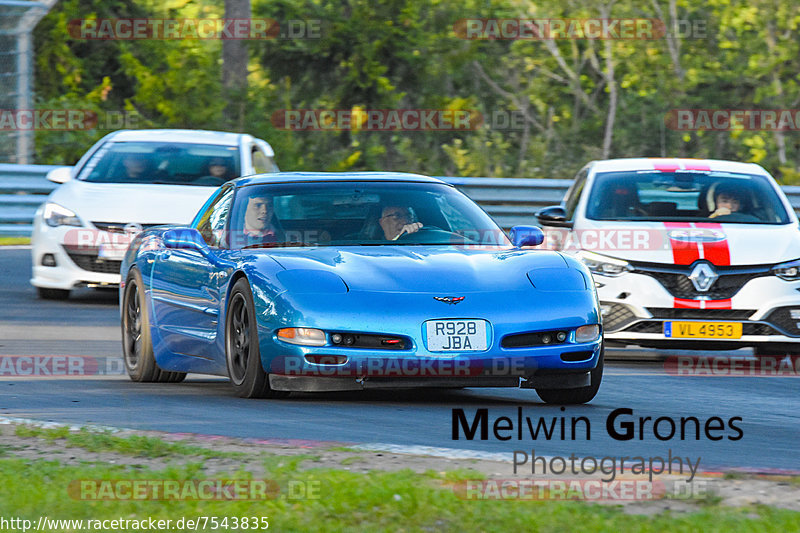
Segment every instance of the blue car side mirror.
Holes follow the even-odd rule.
[[[165,231],[162,236],[164,247],[170,249],[176,249],[193,250],[205,254],[209,251],[209,247],[199,232],[194,228],[177,228]]]
[[[543,243],[544,239],[544,235],[541,229],[535,226],[513,226],[510,231],[510,237],[513,245],[518,248],[525,246],[537,246]]]

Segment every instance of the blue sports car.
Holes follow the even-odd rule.
[[[516,226],[508,237],[483,210],[452,186],[432,177],[401,173],[292,173],[241,177],[218,188],[187,227],[162,226],[146,229],[131,243],[121,267],[120,305],[125,367],[133,381],[180,382],[188,372],[228,376],[238,396],[280,398],[292,391],[338,391],[371,388],[438,387],[518,387],[534,389],[546,403],[585,403],[595,396],[603,375],[603,345],[599,303],[590,273],[582,263],[558,252],[529,248],[542,243],[543,233],[536,227]]]

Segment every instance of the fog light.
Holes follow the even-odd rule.
[[[548,334],[544,334],[541,339],[543,344],[550,344],[552,339],[550,338],[552,337]]]
[[[342,341],[342,335],[337,333],[336,333],[331,336],[331,340],[333,344],[340,344]]]
[[[51,267],[55,267],[57,263],[56,262],[54,255],[50,253],[49,253],[42,255],[41,264],[42,266]]]
[[[790,311],[790,315],[793,320],[800,320],[800,309],[791,309]]]
[[[580,343],[591,342],[597,340],[600,334],[600,329],[599,325],[586,325],[580,327],[576,329],[575,342]]]
[[[565,332],[562,331],[557,333],[556,337],[559,342],[563,342],[565,341],[567,336],[566,332]]]
[[[293,344],[313,346],[322,346],[326,344],[325,334],[322,330],[309,328],[282,328],[277,331],[277,335],[280,340]]]
[[[343,344],[347,346],[350,346],[354,344],[355,340],[355,338],[351,335],[345,335],[343,338]]]

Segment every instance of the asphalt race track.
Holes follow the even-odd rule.
[[[133,384],[122,373],[119,316],[116,291],[77,290],[68,302],[39,301],[28,281],[30,274],[29,249],[0,249],[0,360],[12,356],[88,356],[99,363],[97,375],[63,378],[42,375],[10,377],[0,365],[0,417],[15,417],[80,424],[96,424],[128,428],[271,439],[297,439],[351,443],[442,447],[503,454],[508,458],[510,474],[513,449],[538,455],[613,457],[630,456],[676,456],[701,458],[700,469],[751,468],[755,470],[800,470],[798,378],[794,377],[688,377],[669,375],[660,361],[640,362],[618,357],[653,356],[653,351],[608,350],[616,359],[608,362],[600,394],[588,405],[564,409],[543,405],[533,391],[513,389],[470,389],[451,391],[373,391],[358,393],[298,394],[287,400],[243,400],[234,396],[226,380],[192,375],[182,384]],[[589,441],[585,437],[585,426],[581,424],[576,440],[559,438],[532,440],[526,429],[518,440],[515,426],[511,440],[501,441],[492,435],[491,424],[499,416],[507,416],[516,423],[519,409],[536,424],[541,416],[549,426],[552,417],[588,417],[592,428]],[[693,430],[689,439],[658,440],[654,435],[651,421],[659,417],[679,418],[693,416],[701,422],[719,416],[726,424],[722,440],[695,439]],[[462,408],[471,422],[477,408],[488,408],[489,440],[452,440],[452,409]],[[616,408],[631,408],[634,414],[619,421],[652,417],[642,436],[629,441],[613,440],[606,431],[606,418]],[[726,425],[731,417],[740,417],[741,440],[728,440],[737,434]],[[747,357],[748,350],[727,353]]]

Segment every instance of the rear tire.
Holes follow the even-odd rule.
[[[61,289],[57,289],[37,287],[37,294],[40,299],[49,300],[64,300],[68,299],[71,290]]]
[[[182,381],[186,377],[186,373],[165,371],[159,368],[155,360],[150,332],[149,318],[141,275],[137,269],[131,269],[126,282],[122,305],[122,316],[121,325],[122,329],[123,357],[126,370],[131,380],[137,382],[167,382],[176,383]]]
[[[257,324],[252,293],[247,279],[241,278],[234,284],[228,303],[226,315],[225,337],[226,359],[229,378],[236,394],[244,398],[278,398],[288,396],[289,392],[272,390],[269,385],[269,376],[265,371],[261,362]]]
[[[599,359],[596,367],[591,372],[591,384],[586,387],[566,389],[536,389],[537,394],[545,403],[562,405],[581,404],[591,401],[596,395],[599,389],[602,379],[604,363],[604,346],[601,345]]]

